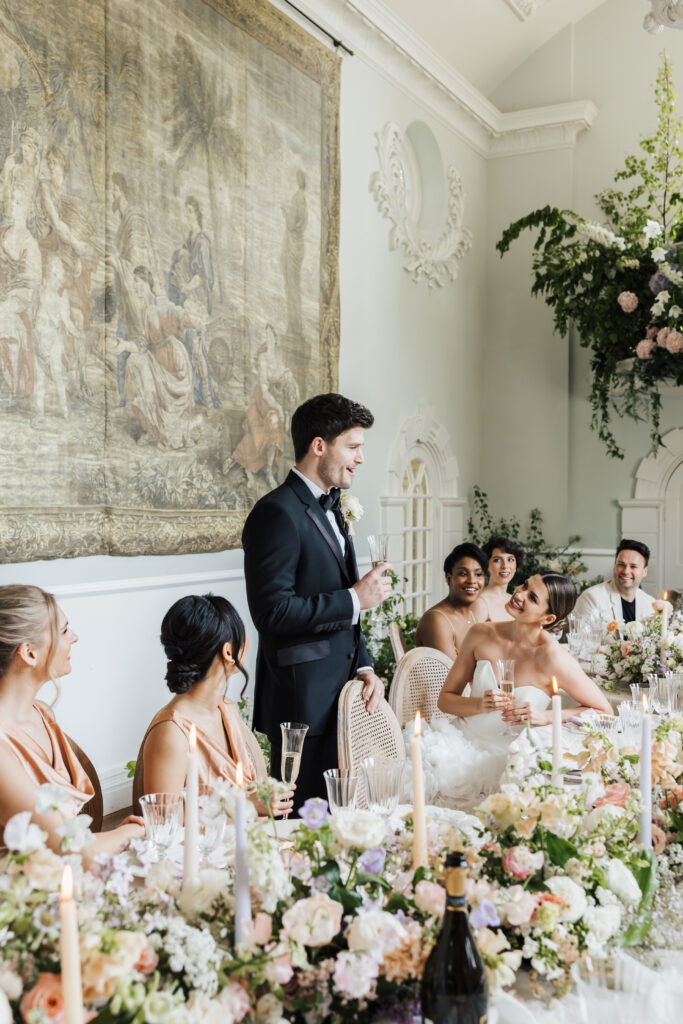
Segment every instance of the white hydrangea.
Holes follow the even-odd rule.
[[[279,852],[276,840],[268,835],[264,829],[254,828],[249,833],[247,856],[250,885],[260,897],[262,908],[266,913],[274,913],[279,902],[286,899],[292,893],[292,884]]]
[[[190,987],[194,988],[210,996],[214,995],[218,989],[218,971],[221,961],[221,955],[211,934],[207,929],[188,925],[183,918],[179,916],[171,919],[162,939],[165,952],[168,956],[170,969],[175,972],[184,975]]]
[[[619,931],[621,920],[621,911],[617,905],[609,905],[605,906],[588,906],[583,914],[583,920],[588,929],[593,941],[588,940],[589,947],[594,943],[602,945]]]

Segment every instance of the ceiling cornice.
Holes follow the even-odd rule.
[[[508,5],[517,15],[522,20],[527,20],[541,8],[547,4],[550,0],[505,0]]]
[[[482,156],[490,158],[573,147],[579,134],[592,126],[598,108],[590,101],[580,101],[503,113],[470,82],[418,37],[379,0],[297,0],[297,6],[335,36],[353,48],[358,58],[362,59],[401,90],[418,99],[447,127],[454,132]],[[270,0],[292,15],[281,0]]]

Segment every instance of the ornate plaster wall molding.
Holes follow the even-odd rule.
[[[541,8],[548,4],[551,0],[505,0],[508,5],[521,20],[527,20]]]
[[[474,151],[487,158],[574,147],[578,134],[591,127],[598,110],[592,102],[583,100],[562,104],[503,113],[464,77],[423,42],[379,0],[296,0],[302,10],[355,50],[356,55],[400,90],[419,102],[442,124],[469,144]],[[278,6],[283,0],[271,0]]]
[[[650,0],[650,11],[646,14],[643,24],[644,28],[652,34],[659,34],[665,27],[674,29],[683,30],[683,0]]]
[[[402,483],[407,461],[413,452],[420,448],[429,451],[436,474],[434,482],[434,495],[440,499],[459,499],[459,469],[448,429],[436,419],[434,407],[418,407],[414,414],[403,423],[390,450],[388,462],[388,497],[403,498]]]
[[[405,254],[404,267],[416,283],[424,279],[430,289],[456,279],[461,260],[472,245],[472,234],[464,225],[464,188],[459,174],[454,166],[449,166],[446,173],[447,185],[447,213],[442,233],[434,244],[421,236],[419,226],[413,212],[406,177],[406,165],[412,162],[410,157],[411,143],[397,124],[389,121],[377,135],[377,147],[380,169],[371,176],[370,187],[381,211],[392,223],[390,245],[392,249],[401,248]]]

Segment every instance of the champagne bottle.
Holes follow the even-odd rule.
[[[452,852],[446,857],[446,907],[441,929],[436,943],[425,964],[421,987],[422,1017],[424,1024],[486,1024],[488,1017],[488,991],[484,968],[469,924],[465,894],[466,860],[463,852]]]

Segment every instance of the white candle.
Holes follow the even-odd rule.
[[[558,691],[558,685],[555,677],[552,678],[553,695],[551,699],[552,717],[552,767],[551,782],[553,786],[560,786],[562,781],[561,773],[562,759],[563,754],[562,745],[562,716],[561,697]]]
[[[428,863],[423,770],[421,742],[421,735],[422,729],[420,712],[416,711],[414,735],[411,741],[412,777],[413,799],[413,869],[415,870],[419,867],[426,867]]]
[[[651,829],[652,815],[652,774],[651,751],[651,719],[648,709],[647,697],[643,695],[643,709],[641,738],[640,779],[641,805],[639,824],[639,841],[646,850],[652,849],[652,833]]]
[[[77,907],[73,897],[73,877],[71,865],[67,865],[64,869],[61,886],[60,918],[61,922],[60,942],[61,980],[64,1007],[63,1016],[63,1024],[83,1024],[84,1016],[78,931]]]
[[[190,728],[189,739],[189,748],[186,777],[185,792],[184,837],[183,888],[196,882],[199,874],[199,838],[198,815],[198,764],[196,750],[196,728],[193,722]]]
[[[668,629],[668,621],[669,613],[667,600],[668,592],[665,592],[664,604],[662,611],[661,645],[660,648],[660,663],[664,665],[666,658],[666,649],[668,645],[668,639],[667,635]]]
[[[244,924],[252,920],[247,856],[246,803],[246,796],[243,788],[243,770],[241,762],[238,762],[236,783],[239,788],[235,796],[234,824],[235,828],[235,947],[239,946],[244,940]]]

